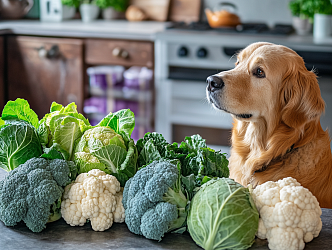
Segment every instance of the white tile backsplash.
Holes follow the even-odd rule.
[[[202,16],[203,20],[206,20],[204,9],[207,7],[212,9],[222,2],[228,2],[232,3],[236,5],[238,9],[238,14],[242,22],[262,22],[267,23],[270,27],[277,23],[282,24],[292,24],[292,18],[291,13],[288,7],[289,0],[228,0],[224,1],[220,0],[203,0],[203,11]]]

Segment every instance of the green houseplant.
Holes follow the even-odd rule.
[[[94,0],[62,0],[62,4],[66,6],[72,6],[79,9],[81,16],[83,22],[90,22],[94,20],[98,17],[100,10],[98,6],[96,5],[96,1]]]
[[[291,0],[289,3],[289,8],[293,17],[293,25],[295,30],[298,35],[306,35],[312,32],[312,25],[314,16],[314,12],[311,5],[313,1],[311,0]]]
[[[330,37],[332,32],[332,2],[329,0],[313,0],[309,2],[311,2],[311,6],[314,12],[314,30],[313,34],[314,36],[315,42],[319,42],[324,40],[326,38]]]
[[[81,16],[83,22],[88,23],[98,18],[100,12],[100,8],[96,5],[96,0],[82,0],[80,5],[79,8]]]
[[[129,0],[96,0],[96,5],[100,8],[102,9],[102,14],[104,19],[109,19],[107,20],[113,19],[117,19],[123,17],[124,17],[124,13],[126,10],[129,4]]]

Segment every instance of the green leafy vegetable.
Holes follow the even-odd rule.
[[[194,196],[193,190],[197,187],[216,177],[229,177],[228,161],[225,155],[212,149],[207,147],[205,140],[199,135],[193,135],[189,137],[185,137],[185,139],[179,146],[177,143],[169,144],[161,134],[155,132],[151,133],[146,133],[144,137],[138,140],[136,145],[139,153],[138,162],[139,169],[149,164],[154,161],[164,159],[171,160],[178,159],[181,163],[181,167],[182,181],[190,197]]]
[[[202,186],[192,199],[189,214],[187,220],[188,230],[192,238],[198,245],[207,250],[214,249],[248,249],[254,242],[255,235],[258,228],[259,215],[248,188],[245,188],[231,179],[224,178],[210,181]]]
[[[87,172],[93,169],[99,169],[116,177],[122,186],[124,186],[127,180],[135,175],[137,168],[136,166],[138,154],[134,141],[130,138],[135,125],[135,121],[134,114],[128,108],[108,115],[96,126],[84,132],[83,136],[78,141],[76,145],[74,157],[75,161],[79,168],[79,173]]]
[[[0,126],[0,167],[7,171],[11,171],[28,160],[34,157],[39,157],[42,153],[42,149],[41,144],[38,137],[37,130],[33,126],[28,123],[24,121],[12,120],[8,120],[5,125]]]
[[[128,109],[124,109],[117,111],[118,112],[108,114],[105,118],[101,120],[97,127],[100,126],[109,127],[114,130],[117,134],[120,134],[125,142],[129,142],[133,131],[135,126],[135,117],[133,112]]]
[[[26,100],[18,98],[14,101],[8,101],[3,110],[1,119],[5,121],[14,120],[21,120],[25,121],[29,123],[37,129],[38,127],[39,120],[37,114],[31,109],[29,104]],[[1,126],[1,121],[0,124]]]
[[[38,134],[42,144],[44,148],[51,148],[53,144],[57,144],[56,148],[62,153],[66,160],[72,159],[76,140],[82,136],[83,132],[92,127],[87,119],[81,114],[77,112],[77,108],[75,103],[70,103],[65,107],[60,104],[53,102],[50,109],[50,113],[46,114],[43,119],[39,123]],[[67,153],[63,153],[64,150]]]

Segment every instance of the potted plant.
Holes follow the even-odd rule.
[[[124,18],[124,13],[126,10],[128,6],[129,2],[129,0],[96,0],[96,5],[100,8],[102,9],[102,14],[103,18],[109,20],[113,19]]]
[[[317,39],[323,38],[330,37],[332,32],[332,4],[330,0],[314,0],[316,1],[312,1],[312,8],[314,11],[314,38],[319,38]]]
[[[312,25],[313,21],[314,13],[310,5],[311,5],[312,0],[291,0],[289,3],[289,8],[293,16],[293,22],[294,30],[295,28],[297,34],[302,35],[306,35],[312,32]]]
[[[96,0],[82,0],[79,7],[80,12],[82,20],[82,21],[87,23],[92,21],[98,18],[99,12],[100,12],[100,8],[96,5]]]

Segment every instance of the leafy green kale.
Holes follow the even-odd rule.
[[[156,160],[166,159],[171,160],[176,159],[181,162],[182,183],[191,197],[193,196],[193,190],[212,179],[218,177],[229,177],[228,160],[224,154],[207,147],[205,140],[199,135],[193,135],[189,137],[185,137],[185,140],[179,145],[176,143],[171,144],[167,142],[161,134],[154,132],[152,133],[146,133],[144,137],[138,140],[136,145],[139,153],[138,162],[138,167],[141,168]]]

